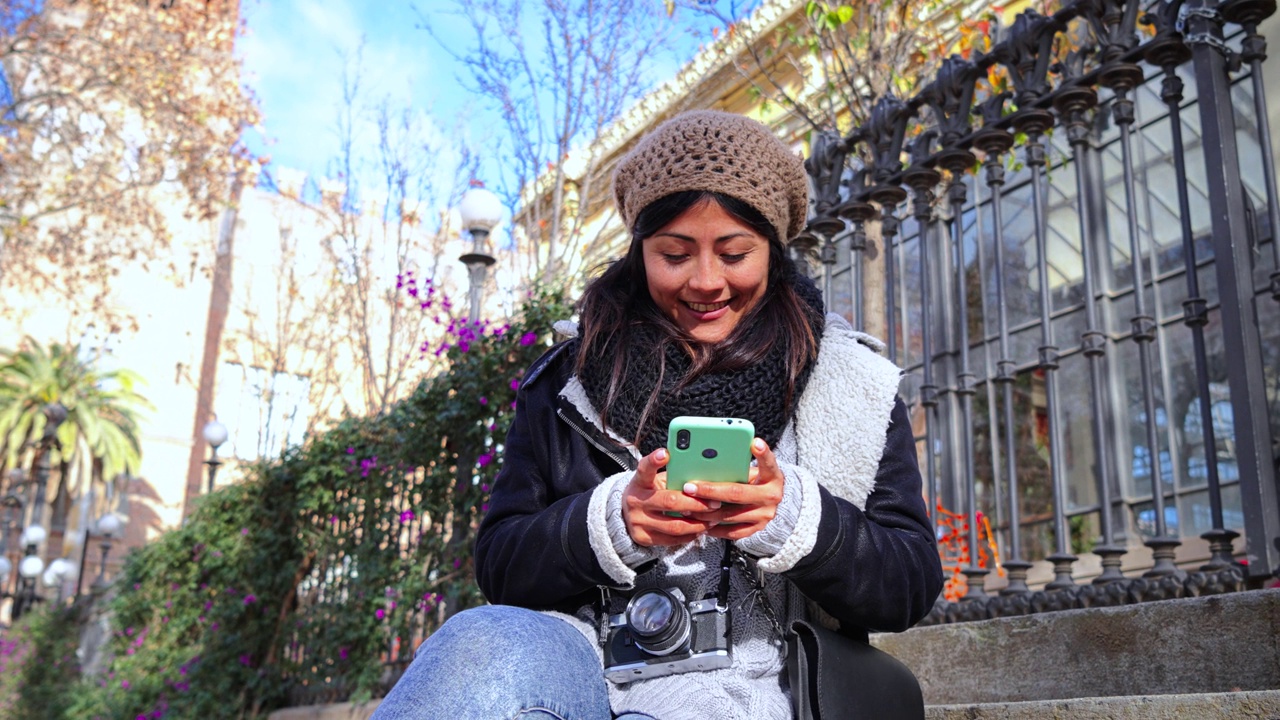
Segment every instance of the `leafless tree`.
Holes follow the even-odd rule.
[[[512,209],[518,242],[523,240],[528,278],[549,283],[581,270],[594,256],[603,223],[588,226],[588,219],[613,211],[608,196],[609,180],[602,169],[604,132],[648,89],[652,59],[667,48],[672,26],[657,3],[641,0],[456,0],[455,7],[472,32],[466,48],[437,33],[428,14],[420,12],[422,24],[465,68],[463,83],[490,104],[502,119],[504,132],[490,141],[505,173],[498,187]]]

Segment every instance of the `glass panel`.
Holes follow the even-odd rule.
[[[1004,276],[1006,305],[1010,327],[1039,319],[1039,285],[1036,269],[1036,254],[1034,216],[1030,185],[1025,185],[1019,190],[1005,195],[1003,204],[1004,220],[1004,267],[1000,269]]]
[[[1255,303],[1258,309],[1261,334],[1262,361],[1266,383],[1266,392],[1269,408],[1270,426],[1274,437],[1280,430],[1280,303],[1268,298],[1261,298]],[[1217,318],[1211,313],[1211,323]]]
[[[1157,531],[1153,502],[1148,501],[1133,505],[1132,510],[1134,517],[1134,523],[1141,537],[1156,537]],[[1181,536],[1178,519],[1178,505],[1170,499],[1164,506],[1166,530],[1169,536],[1176,537]]]
[[[1184,537],[1196,537],[1214,528],[1210,501],[1208,491],[1190,493],[1179,500],[1182,516],[1186,518],[1187,526],[1184,531]],[[1240,485],[1231,485],[1222,488],[1223,520],[1226,529],[1242,530],[1244,525],[1241,501]]]
[[[1081,252],[1081,241],[1074,165],[1068,164],[1055,169],[1046,184],[1046,193],[1048,209],[1046,244],[1049,267],[1049,279],[1053,297],[1052,308],[1056,310],[1083,302],[1083,258]]]
[[[1062,358],[1057,376],[1059,407],[1060,436],[1063,442],[1063,476],[1066,482],[1067,498],[1067,513],[1098,502],[1097,480],[1094,471],[1095,456],[1092,437],[1092,429],[1095,418],[1092,410],[1088,364],[1083,353]]]
[[[831,306],[828,311],[840,314],[853,323],[853,300],[850,269],[846,268],[833,273],[831,284]]]
[[[921,268],[918,238],[911,236],[901,247],[898,257],[900,264],[898,268],[900,312],[898,316],[900,324],[899,331],[905,344],[905,350],[899,356],[898,361],[900,365],[909,365],[919,363],[922,357],[922,324]]]
[[[1121,429],[1117,436],[1119,446],[1116,450],[1121,477],[1126,479],[1122,484],[1128,495],[1142,497],[1151,495],[1151,470],[1153,455],[1147,439],[1146,416],[1138,348],[1134,341],[1124,341],[1116,344],[1110,356],[1116,359],[1111,366],[1119,371],[1113,380],[1118,386],[1117,427]],[[1153,381],[1156,410],[1157,441],[1159,445],[1154,456],[1158,470],[1166,489],[1171,489],[1173,482],[1173,467],[1167,440],[1168,424],[1161,396],[1159,370],[1156,366]]]

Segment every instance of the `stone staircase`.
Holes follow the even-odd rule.
[[[1280,588],[1105,608],[1084,609],[921,628],[902,633],[873,636],[873,643],[906,663],[920,678],[930,720],[1026,719],[1143,720],[1186,718],[1192,720],[1255,718],[1280,720]]]
[[[931,720],[1280,720],[1280,588],[1112,607],[1076,610],[919,628],[904,633],[875,635],[871,642],[905,662],[919,676]],[[346,704],[288,709],[272,713],[271,720],[366,720],[378,702],[359,705]]]

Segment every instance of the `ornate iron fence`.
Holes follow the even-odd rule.
[[[871,302],[882,291],[890,356],[906,368],[902,391],[914,410],[927,494],[941,538],[954,543],[958,582],[930,618],[936,622],[1221,592],[1260,583],[1280,570],[1280,516],[1273,428],[1280,428],[1280,263],[1275,172],[1262,76],[1266,47],[1257,25],[1276,10],[1275,0],[1075,0],[1049,16],[1028,9],[999,35],[989,52],[946,59],[930,84],[911,99],[881,98],[868,122],[845,135],[827,131],[814,138],[807,166],[815,189],[814,215],[799,246],[818,256],[829,307],[845,312],[860,329],[880,324]],[[1034,559],[1053,564],[1040,591],[1027,584]],[[1188,573],[1185,542],[1203,545],[1204,565]],[[986,575],[997,568],[1008,577],[996,596],[986,593]],[[1237,561],[1233,543],[1243,530],[1246,548]],[[1012,89],[997,93],[1000,75]],[[880,242],[867,237],[878,224]]]

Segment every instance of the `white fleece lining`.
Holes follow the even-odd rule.
[[[874,488],[876,475],[886,442],[886,433],[902,370],[864,343],[874,339],[854,331],[842,315],[828,314],[821,348],[814,371],[798,405],[796,418],[800,463],[813,474],[820,485],[861,509],[865,509],[866,499]]]
[[[588,508],[588,532],[590,544],[604,570],[619,586],[628,587],[632,586],[636,577],[636,572],[623,561],[608,528],[607,512],[609,496],[619,483],[629,483],[633,474],[631,471],[622,471],[607,478],[592,491]]]

